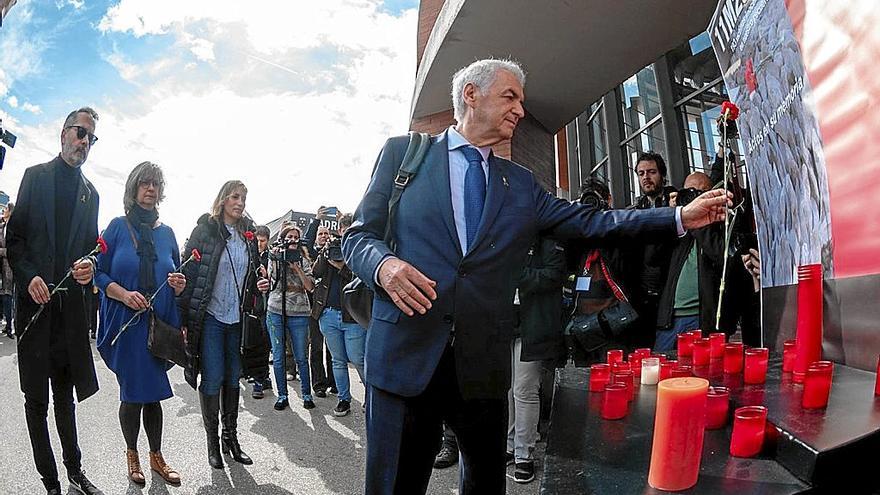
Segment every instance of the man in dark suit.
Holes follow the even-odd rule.
[[[510,383],[510,350],[515,280],[521,272],[529,246],[539,231],[560,238],[585,238],[596,241],[634,238],[640,235],[674,238],[679,233],[723,218],[727,202],[723,192],[708,193],[685,208],[604,212],[555,198],[541,188],[529,170],[491,154],[491,146],[510,139],[518,122],[524,115],[523,72],[516,63],[498,60],[480,60],[458,72],[451,83],[456,125],[434,138],[418,174],[408,184],[401,198],[392,235],[396,248],[393,252],[383,239],[388,213],[388,200],[407,145],[407,137],[390,138],[380,154],[371,182],[343,242],[345,260],[354,272],[376,290],[366,344],[367,436],[366,494],[425,494],[444,421],[456,432],[461,454],[460,494],[503,494],[505,490],[506,398]]]
[[[47,424],[50,382],[52,387],[55,418],[68,479],[76,492],[89,495],[101,493],[86,477],[81,467],[81,454],[78,447],[73,390],[80,402],[98,391],[98,386],[88,333],[93,294],[91,285],[94,272],[94,259],[82,259],[95,248],[97,236],[98,194],[90,182],[83,177],[80,168],[97,139],[94,135],[97,115],[91,108],[83,107],[69,114],[60,133],[62,153],[52,161],[26,169],[19,191],[16,208],[8,224],[6,236],[9,257],[17,286],[16,328],[21,389],[25,396],[26,421],[37,469],[49,494],[61,494],[61,489]],[[50,293],[72,266],[72,275],[50,299]],[[41,305],[46,305],[41,314],[25,332],[26,327]]]

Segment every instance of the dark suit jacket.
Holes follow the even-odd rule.
[[[392,183],[409,141],[406,136],[389,139],[380,153],[373,176],[342,243],[346,264],[363,280],[372,285],[374,274],[382,259],[392,254],[410,263],[436,283],[437,298],[426,315],[404,316],[380,288],[374,300],[371,323],[367,333],[365,363],[366,381],[373,386],[403,396],[415,396],[424,391],[448,343],[453,329],[456,367],[460,389],[466,399],[505,397],[510,384],[510,344],[515,283],[522,271],[528,249],[538,233],[544,231],[558,238],[585,237],[599,243],[645,235],[676,237],[673,209],[603,212],[555,198],[540,187],[530,171],[510,161],[490,156],[487,195],[482,221],[470,252],[462,254],[454,224],[449,181],[447,135],[435,136],[419,172],[402,194],[393,235],[398,247],[393,254],[383,240]]]
[[[70,234],[67,239],[55,239],[55,179],[54,164],[62,162],[57,156],[53,161],[28,168],[23,176],[14,210],[7,227],[6,237],[9,259],[13,270],[17,291],[16,332],[20,335],[38,307],[28,292],[28,286],[33,277],[40,275],[47,285],[60,282],[54,279],[56,243],[66,243],[64,263],[71,264],[94,249],[98,235],[97,223],[99,196],[92,184],[83,177],[78,189],[71,219]],[[81,286],[71,279],[64,283],[69,290],[61,296],[68,325],[60,328],[56,326],[50,330],[64,332],[72,376],[78,399],[83,400],[96,392],[98,387],[88,333],[93,294],[91,285]],[[34,394],[48,402],[49,349],[50,339],[48,307],[24,337],[18,340],[19,368],[22,392]]]

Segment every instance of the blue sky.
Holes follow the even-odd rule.
[[[0,115],[6,127],[19,135],[18,146],[7,154],[6,166],[0,173],[0,188],[14,197],[25,167],[50,160],[59,150],[58,133],[65,114],[85,104],[94,107],[101,116],[96,132],[100,139],[83,170],[102,195],[101,225],[120,214],[122,185],[130,169],[147,159],[163,166],[168,184],[167,201],[159,210],[183,240],[200,212],[206,211],[223,180],[239,178],[249,186],[248,210],[259,221],[267,221],[291,208],[313,212],[320,205],[335,204],[345,211],[352,211],[365,187],[376,154],[387,136],[406,132],[415,68],[417,0],[328,0],[312,1],[267,0],[256,3],[225,0],[111,0],[18,0],[0,27]]]

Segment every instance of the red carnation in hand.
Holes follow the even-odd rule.
[[[253,241],[255,237],[254,233],[251,231],[245,231],[244,234],[245,238],[249,241]]]
[[[721,112],[723,117],[728,120],[736,120],[739,115],[739,108],[733,103],[729,101],[724,101],[721,106]]]
[[[193,248],[191,252],[192,257],[196,262],[200,262],[201,260],[201,255],[197,248]]]
[[[97,246],[99,249],[101,254],[106,254],[108,250],[108,246],[106,242],[103,238],[103,237],[99,236],[97,239]]]

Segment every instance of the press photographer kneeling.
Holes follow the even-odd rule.
[[[272,285],[268,300],[268,313],[267,322],[272,345],[273,365],[277,387],[277,398],[274,408],[281,411],[289,405],[285,372],[285,338],[289,338],[294,356],[301,378],[301,390],[304,409],[311,409],[315,407],[312,397],[307,356],[308,342],[308,319],[311,309],[307,292],[314,290],[314,281],[312,277],[312,264],[305,246],[300,242],[301,232],[296,226],[284,227],[279,235],[279,240],[274,243],[269,252],[269,274]]]
[[[338,390],[339,402],[333,412],[334,416],[344,416],[349,413],[351,398],[348,369],[349,362],[354,365],[362,382],[366,331],[341,307],[342,290],[353,278],[352,272],[344,263],[341,248],[341,238],[333,236],[319,252],[313,274],[319,279],[313,295],[314,302],[311,316],[319,320],[320,328],[324,336],[333,359],[333,372]],[[346,225],[344,216],[340,223]]]

